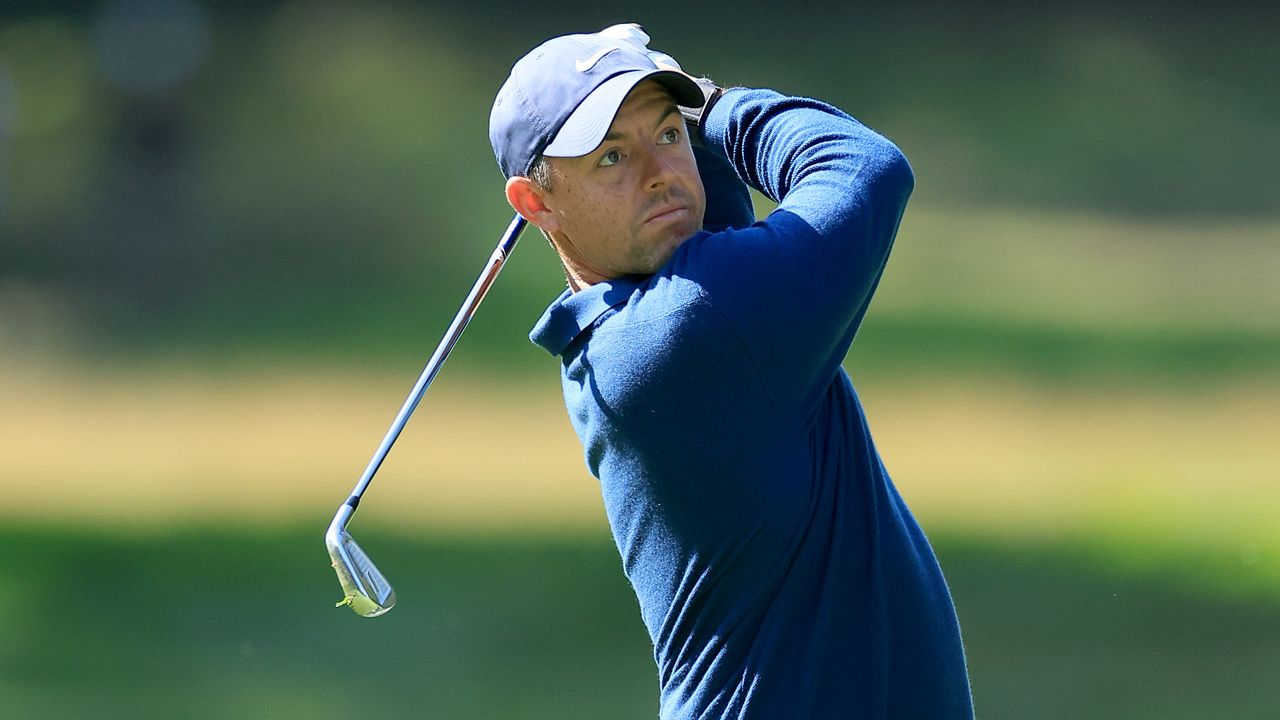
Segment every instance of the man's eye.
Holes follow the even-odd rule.
[[[673,144],[678,142],[680,137],[680,131],[675,128],[670,128],[663,132],[660,139],[662,144]]]
[[[598,166],[609,166],[615,164],[621,160],[621,153],[615,149],[609,151],[602,155],[598,163]]]

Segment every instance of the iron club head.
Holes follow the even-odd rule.
[[[326,546],[344,594],[343,600],[337,603],[338,607],[346,605],[362,617],[375,617],[388,611],[394,606],[396,599],[394,589],[346,530],[343,522],[339,521],[345,513],[340,512],[326,535]]]

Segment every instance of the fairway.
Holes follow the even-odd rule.
[[[7,414],[0,422],[0,433],[12,440],[0,489],[39,484],[42,493],[16,493],[4,511],[12,517],[68,519],[126,527],[198,522],[276,523],[323,517],[323,526],[350,491],[410,389],[413,378],[391,380],[352,375],[270,374],[209,377],[163,372],[108,376],[8,374],[1,382],[3,395],[32,410],[28,415]],[[487,527],[527,524],[575,528],[595,523],[596,493],[581,464],[576,442],[556,396],[515,388],[499,391],[442,380],[420,407],[377,476],[359,519],[409,527]]]
[[[1173,564],[1188,553],[1203,556],[1205,574],[1238,589],[1280,591],[1280,532],[1274,520],[1280,504],[1278,420],[1280,389],[1266,383],[1173,393],[1142,390],[1035,387],[986,379],[916,382],[859,382],[871,425],[891,474],[928,529],[1010,539],[1074,539],[1109,544],[1118,563]],[[189,523],[259,525],[309,523],[319,535],[367,462],[408,389],[408,380],[337,374],[192,375],[175,372],[99,375],[14,370],[0,379],[0,393],[28,411],[0,417],[0,433],[8,445],[0,481],[5,519],[80,523],[134,532]],[[508,533],[513,530],[573,533],[604,528],[598,486],[588,474],[551,377],[543,386],[481,384],[456,375],[444,377],[419,409],[373,483],[355,526],[410,532]]]

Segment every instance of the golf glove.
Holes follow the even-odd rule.
[[[596,34],[601,37],[610,39],[619,45],[627,45],[647,55],[658,67],[683,72],[679,63],[670,55],[648,48],[650,37],[638,23],[625,23],[611,26]]]

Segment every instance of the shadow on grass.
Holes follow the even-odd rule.
[[[401,605],[383,618],[367,620],[331,606],[340,593],[323,548],[321,527],[303,531],[191,530],[134,538],[60,530],[10,528],[0,532],[0,690],[9,717],[343,718],[357,716],[453,718],[652,718],[656,713],[656,674],[638,612],[609,538],[404,538],[361,531],[359,540],[397,587]],[[1008,545],[944,536],[934,539],[962,616],[978,713],[983,718],[1203,717],[1269,718],[1280,703],[1280,603],[1227,599],[1175,577],[1128,579],[1071,547]]]

